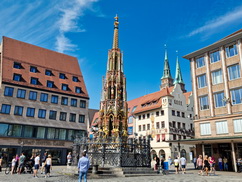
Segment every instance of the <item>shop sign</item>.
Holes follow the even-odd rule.
[[[40,140],[35,140],[25,139],[27,140],[18,139],[18,144],[23,145],[38,145],[53,146],[64,146],[65,144],[65,142],[63,141],[56,141]]]

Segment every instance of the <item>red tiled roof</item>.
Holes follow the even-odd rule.
[[[30,87],[38,88],[42,89],[74,95],[88,98],[88,94],[80,68],[78,62],[77,58],[43,48],[13,39],[7,37],[3,37],[2,47],[3,67],[3,82],[7,82],[15,84],[24,85]],[[24,81],[20,82],[13,81],[13,73],[21,74]],[[30,84],[30,77],[34,77],[39,79],[40,84],[36,85]],[[14,61],[22,64],[23,69],[14,69],[13,67]],[[56,88],[50,88],[46,87],[47,80],[54,82]],[[65,91],[61,90],[61,84],[68,84],[70,91]],[[45,69],[51,70],[54,76],[45,76]],[[38,71],[37,73],[30,72],[30,66],[34,66],[37,67]],[[68,79],[59,79],[59,73],[64,73]],[[75,87],[80,87],[84,93],[75,93]],[[79,82],[72,82],[72,76],[78,76]]]
[[[96,119],[100,118],[99,117],[99,112],[96,112],[94,115],[93,119],[91,123],[91,126],[96,126],[98,124],[99,120],[96,122],[95,123]]]

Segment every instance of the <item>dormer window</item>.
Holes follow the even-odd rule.
[[[31,66],[30,67],[30,72],[37,73],[38,72],[37,67]]]
[[[67,91],[68,91],[68,85],[66,84],[62,84],[62,90]]]
[[[38,78],[35,78],[31,77],[31,84],[36,85],[38,85]]]
[[[72,79],[73,82],[79,82],[78,77],[73,76]]]
[[[53,75],[51,70],[46,70],[45,73],[45,75],[50,76],[52,76]]]
[[[82,89],[80,87],[76,87],[75,92],[78,93],[82,93]]]
[[[54,82],[52,81],[47,81],[47,87],[52,88],[54,87]]]
[[[14,74],[13,79],[15,81],[21,81],[22,76],[19,74]]]
[[[61,79],[66,79],[66,78],[65,74],[61,73],[59,75],[60,80]]]
[[[21,63],[15,62],[14,63],[13,67],[17,69],[21,69],[22,68]]]

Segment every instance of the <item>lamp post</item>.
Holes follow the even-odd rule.
[[[179,159],[181,157],[180,154],[180,148],[181,148],[180,144],[180,140],[178,140],[178,149]]]
[[[23,151],[24,142],[22,141],[20,144],[20,148],[21,146],[20,151],[20,155]]]

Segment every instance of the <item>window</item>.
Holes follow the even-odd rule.
[[[47,87],[52,88],[54,88],[54,82],[53,81],[49,81],[48,79],[47,83]]]
[[[43,138],[41,139],[45,138],[45,128],[43,127],[37,127],[37,133],[36,138]]]
[[[141,131],[141,125],[139,125],[139,131]]]
[[[65,74],[61,73],[59,75],[60,80],[61,79],[66,79],[66,78]]]
[[[55,128],[48,128],[47,133],[47,139],[55,139]]]
[[[131,124],[129,123],[133,123],[133,117],[131,115],[128,119],[128,123]]]
[[[165,128],[165,121],[162,121],[161,124],[161,128]]]
[[[11,96],[12,97],[13,96],[14,88],[10,87],[5,87],[4,96]]]
[[[186,113],[182,112],[182,117],[185,118],[185,114]]]
[[[65,140],[66,138],[66,129],[58,129],[60,130],[59,135],[59,139],[61,140]]]
[[[31,79],[30,83],[34,85],[38,85],[38,78],[31,77]]]
[[[29,117],[34,117],[35,113],[35,108],[32,108],[28,107],[27,109],[26,116]]]
[[[208,98],[208,96],[204,96],[199,98],[200,104],[200,110],[205,110],[209,109]]]
[[[2,114],[10,114],[11,106],[12,105],[2,104],[1,111]]]
[[[227,47],[226,48],[226,53],[227,57],[231,57],[237,55],[238,54],[236,44],[232,45],[231,45]]]
[[[128,127],[128,135],[132,135],[133,133],[133,127]]]
[[[206,75],[204,74],[202,75],[201,75],[197,77],[198,81],[198,88],[202,88],[207,86]]]
[[[223,82],[222,76],[222,72],[221,69],[219,70],[213,71],[212,74],[212,83],[213,85],[218,84]]]
[[[74,136],[74,130],[68,130],[68,135],[67,136],[68,140],[73,140]]]
[[[80,100],[80,108],[86,108],[86,101],[82,100]]]
[[[29,100],[37,100],[37,92],[31,91],[29,93]]]
[[[172,110],[172,116],[175,116],[175,110]]]
[[[65,112],[60,112],[60,120],[62,121],[66,121],[67,113]]]
[[[176,134],[173,134],[173,140],[176,140]]]
[[[132,113],[136,110],[137,106],[134,106],[131,112]]]
[[[19,137],[21,136],[22,128],[22,126],[20,125],[9,125],[7,136],[8,134],[8,136]]]
[[[181,127],[181,123],[179,121],[177,124],[177,128],[180,129]]]
[[[30,67],[30,72],[37,73],[38,69],[37,71],[37,67],[31,66]]]
[[[79,115],[79,123],[85,123],[85,115]]]
[[[145,114],[144,115],[143,113],[142,118],[145,119]]]
[[[177,116],[180,117],[180,111],[177,111]]]
[[[147,116],[147,118],[150,118],[150,113],[148,113]]]
[[[164,110],[161,110],[161,116],[165,115],[164,114]]]
[[[77,99],[73,99],[72,97],[71,102],[71,106],[76,107],[77,107]]]
[[[229,80],[233,80],[239,78],[240,78],[240,68],[239,64],[234,64],[236,65],[229,66],[228,69],[229,76]]]
[[[49,119],[56,120],[56,117],[57,111],[50,110],[49,115]]]
[[[21,106],[15,106],[14,115],[22,116],[23,111],[23,107]]]
[[[79,77],[73,76],[72,79],[73,82],[78,82],[79,81],[78,78]]]
[[[51,103],[58,104],[58,96],[56,95],[52,95],[51,98]]]
[[[220,55],[219,51],[215,51],[215,52],[210,53],[210,62],[213,63],[220,61]]]
[[[182,123],[182,128],[185,129],[186,127],[185,128],[185,123]]]
[[[53,71],[47,70],[45,71],[45,75],[50,76],[54,75],[52,73],[52,72]]]
[[[150,124],[147,124],[147,130],[150,130]]]
[[[196,59],[196,64],[197,68],[199,68],[205,66],[205,64],[204,57],[201,57]]]
[[[227,121],[218,121],[220,122],[216,122],[216,128],[217,134],[227,134],[228,132],[228,128]]]
[[[20,89],[18,89],[17,94],[17,98],[23,98],[24,99],[25,98],[26,90]]]
[[[156,137],[156,142],[160,142],[160,134],[157,134]]]
[[[21,81],[21,77],[23,77],[19,74],[14,74],[13,79],[15,81]]]
[[[15,62],[14,63],[13,68],[20,69],[22,68],[21,63]]]
[[[237,133],[242,132],[242,119],[235,119],[234,121],[233,119],[234,127],[234,133]]]
[[[46,110],[42,109],[39,109],[38,116],[38,118],[45,118],[46,116]]]
[[[160,123],[158,122],[156,122],[156,128],[159,129],[160,127]]]
[[[45,93],[41,93],[40,97],[40,101],[44,102],[48,102],[48,94]]]
[[[157,111],[156,114],[156,116],[159,116],[159,111]]]
[[[221,93],[215,93],[214,95],[215,103],[215,107],[221,107],[225,106],[226,102],[225,104],[224,97],[224,92],[219,92]]]
[[[68,85],[66,84],[62,84],[62,90],[67,91],[68,91]]]
[[[141,120],[141,115],[139,115],[139,120]]]
[[[200,126],[200,134],[203,135],[211,135],[211,130],[210,123],[201,123]]]
[[[33,127],[31,126],[25,126],[24,129],[24,137],[26,137],[30,138],[31,137],[32,139],[33,135]]]
[[[80,87],[76,87],[75,90],[76,93],[82,93],[82,89]]]
[[[72,122],[76,122],[76,114],[72,113],[70,113],[70,116],[69,121]]]
[[[173,128],[176,128],[176,122],[174,120],[172,123]]]
[[[238,88],[240,89],[235,89],[231,90],[232,103],[233,105],[237,104],[241,104],[242,102],[242,88]]]
[[[0,124],[0,136],[7,136],[8,130],[8,126],[10,125],[6,124]]]
[[[143,125],[143,131],[147,130],[146,129],[146,125]]]
[[[61,104],[64,105],[68,105],[68,98],[66,97],[62,97],[61,100]]]

